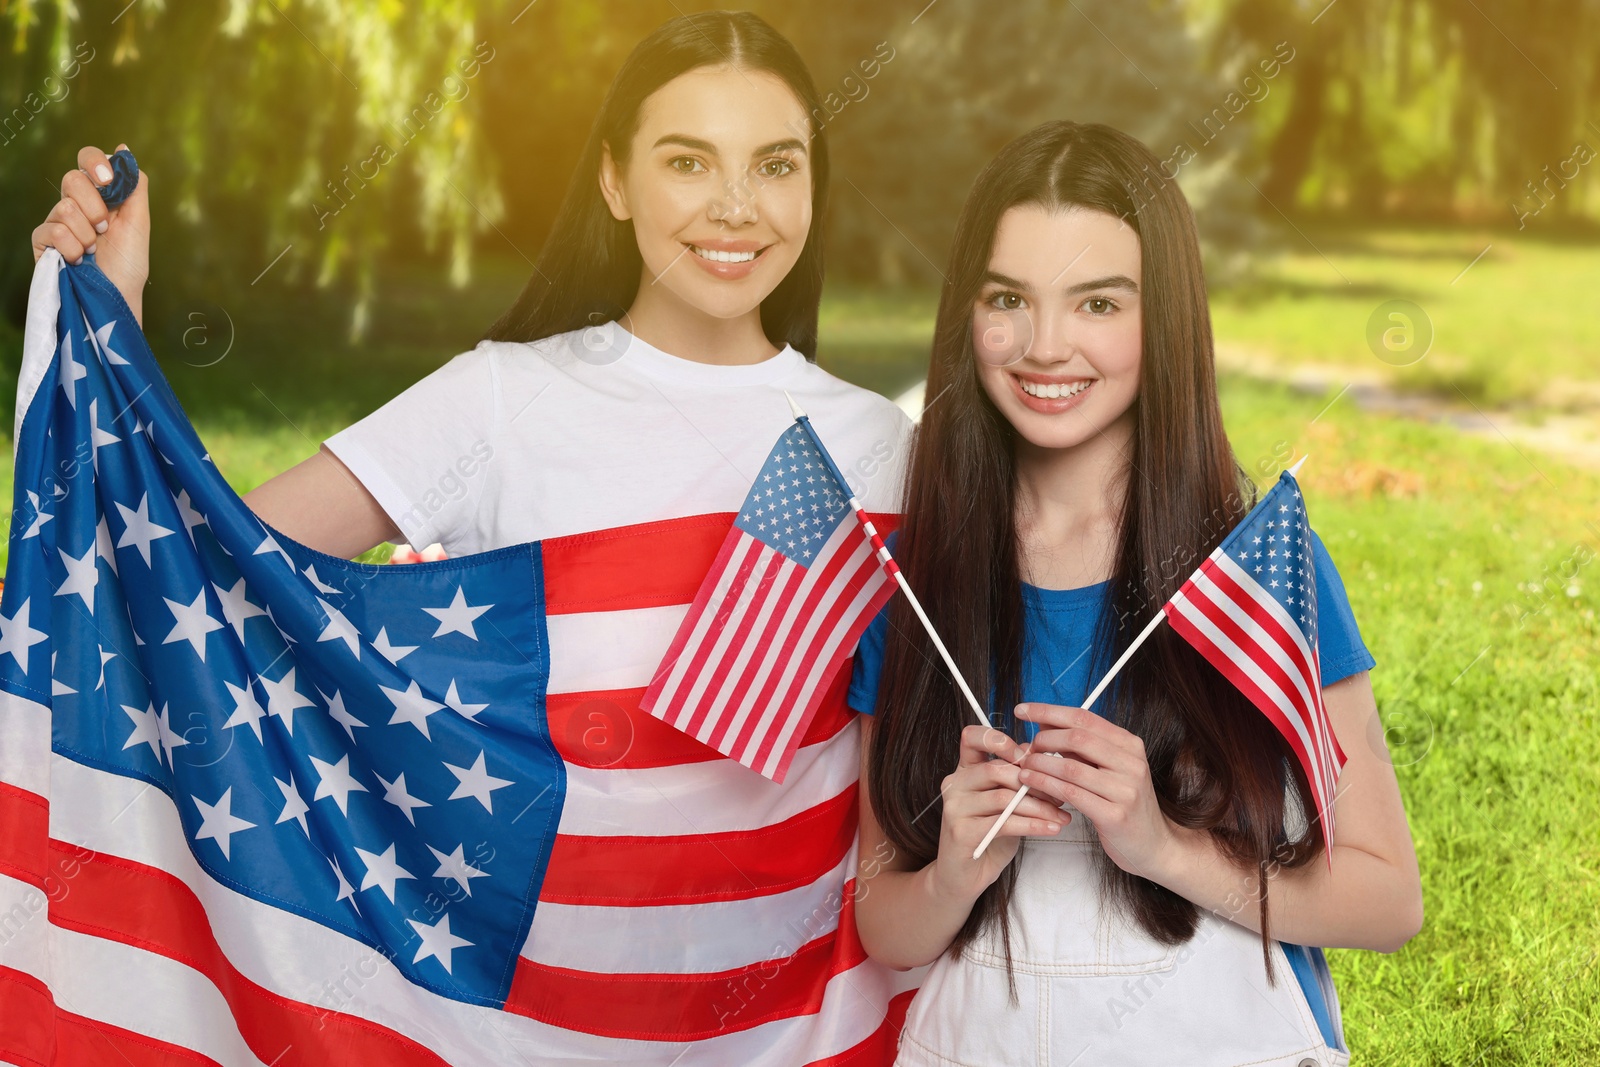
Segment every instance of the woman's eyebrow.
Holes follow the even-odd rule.
[[[1030,286],[1022,281],[993,270],[986,270],[982,280],[986,283],[990,282],[1018,290],[1029,290]]]
[[[683,134],[666,134],[657,140],[654,147],[660,147],[664,145],[674,145],[704,152],[711,155],[718,155],[716,146],[702,139],[696,138]]]
[[[789,139],[771,143],[757,148],[753,154],[758,156],[787,151],[805,154],[807,149],[805,143],[797,139]]]

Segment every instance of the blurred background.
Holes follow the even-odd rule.
[[[820,363],[844,377],[911,403],[922,373],[953,222],[975,173],[1009,139],[1051,117],[1108,122],[1145,139],[1191,198],[1205,245],[1228,428],[1241,462],[1262,483],[1302,452],[1311,514],[1343,576],[1369,647],[1383,722],[1370,739],[1396,763],[1423,865],[1428,921],[1400,954],[1330,953],[1357,1064],[1588,1063],[1600,1053],[1600,645],[1595,618],[1600,509],[1600,5],[1591,0],[1201,0],[1185,4],[1119,0],[824,0],[749,4],[797,43],[825,96],[834,166]],[[27,236],[48,212],[80,145],[128,143],[151,178],[154,239],[145,321],[152,345],[225,475],[242,491],[311,454],[323,439],[472,344],[525,283],[606,85],[629,48],[663,20],[707,5],[685,1],[435,0],[412,4],[323,0],[0,0],[0,395],[11,402],[32,260]]]

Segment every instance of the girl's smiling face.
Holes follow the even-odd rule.
[[[600,185],[615,218],[632,220],[644,267],[641,286],[660,286],[687,306],[718,319],[734,319],[756,310],[791,270],[803,250],[813,218],[813,189],[808,147],[809,119],[801,102],[781,79],[769,73],[718,67],[695,69],[668,82],[646,100],[624,164],[619,166],[608,145],[601,167]]]
[[[1141,286],[1141,246],[1137,233],[1115,216],[1096,210],[1023,204],[1005,211],[997,228],[987,273],[973,310],[973,345],[981,384],[997,408],[1028,443],[1042,449],[1069,449],[1119,424],[1129,414],[1138,392],[1142,351]]]

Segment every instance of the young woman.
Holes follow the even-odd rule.
[[[897,558],[969,680],[991,699],[996,730],[978,726],[905,606],[893,603],[862,639],[849,702],[875,716],[864,743],[859,930],[868,953],[898,968],[934,964],[910,1009],[899,1062],[942,1065],[1057,1064],[1315,1065],[1347,1063],[1332,981],[1318,945],[1395,951],[1420,928],[1422,910],[1417,866],[1396,780],[1387,761],[1366,670],[1372,666],[1332,562],[1314,537],[1324,700],[1345,753],[1330,874],[1304,775],[1270,722],[1166,626],[1155,632],[1092,713],[1074,705],[1247,509],[1253,493],[1222,431],[1199,246],[1191,214],[1176,184],[1147,185],[1156,158],[1136,140],[1104,126],[1054,122],[1009,144],[978,178],[959,223],[937,322],[925,413],[913,446]],[[972,851],[1022,783],[1031,791],[980,860]]]
[[[869,509],[886,510],[899,502],[899,457],[908,422],[889,401],[835,379],[814,364],[829,156],[810,118],[822,105],[792,45],[754,15],[711,12],[673,20],[638,45],[611,85],[555,226],[523,294],[482,341],[245,498],[276,529],[325,552],[351,556],[385,540],[438,541],[453,555],[572,535],[595,550],[595,574],[637,559],[646,569],[707,544],[705,567],[790,415],[786,391],[803,404],[843,467],[873,458],[877,473],[857,487]],[[839,690],[818,714],[784,784],[776,785],[639,712],[636,705],[684,610],[681,602],[605,602],[617,625],[604,633],[552,615],[551,734],[567,763],[567,801],[514,992],[519,1013],[457,1040],[490,1042],[473,1062],[510,1062],[514,1049],[545,1062],[736,1063],[881,1062],[892,1054],[891,997],[910,983],[860,955],[842,902],[853,870],[858,731]],[[138,310],[148,238],[144,175],[135,198],[108,216],[94,188],[110,178],[99,150],[84,148],[34,246],[54,245],[72,262],[87,249]]]

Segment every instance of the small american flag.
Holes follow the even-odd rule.
[[[805,417],[796,406],[796,420],[773,447],[640,705],[645,711],[780,784],[828,684],[882,604],[894,593],[896,567],[877,533]]]
[[[1302,494],[1292,473],[1285,470],[1274,487],[1190,577],[1163,609],[1173,628],[1248,697],[1286,737],[1308,778],[1324,828],[1330,865],[1334,826],[1335,785],[1345,758],[1332,731],[1323,701],[1318,654],[1316,582],[1310,535]]]

